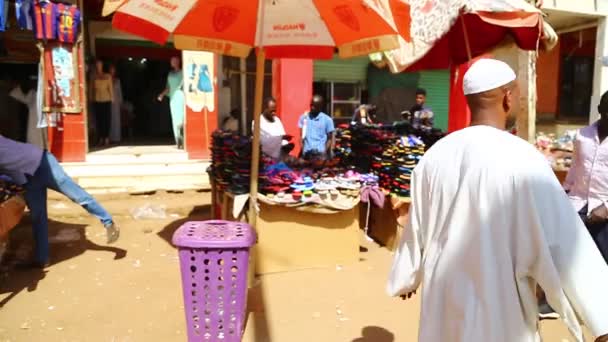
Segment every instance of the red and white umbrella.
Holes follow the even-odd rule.
[[[372,0],[150,0],[106,0],[106,15],[114,9],[113,27],[161,44],[166,43],[172,33],[176,48],[183,50],[202,50],[245,58],[252,48],[264,47],[268,58],[284,57],[303,58],[332,58],[337,47],[341,57],[361,56],[376,51],[390,50],[398,47],[398,36],[396,28],[380,1]]]
[[[527,50],[535,50],[539,48],[539,43],[543,38],[549,45],[556,42],[557,38],[550,26],[543,21],[542,13],[539,9],[523,0],[388,0],[400,34],[400,48],[383,53],[392,72],[400,72],[404,70],[446,68],[452,63],[459,64],[467,61],[494,48],[503,41],[506,36],[511,35],[520,48]]]
[[[399,46],[399,35],[385,0],[122,0],[106,0],[106,14],[114,10],[113,27],[161,44],[166,43],[172,33],[176,48],[184,50],[200,50],[246,58],[253,48],[258,48],[254,113],[261,113],[265,58],[308,58],[327,59],[332,58],[337,47],[341,57],[365,56],[371,53],[395,49]],[[255,227],[259,149],[253,148],[252,156],[249,221]],[[253,146],[259,146],[260,136],[260,120],[255,120],[253,132]]]

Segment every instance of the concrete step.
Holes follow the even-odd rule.
[[[203,161],[187,161],[179,162],[171,161],[169,162],[162,162],[154,163],[150,162],[126,163],[115,162],[109,163],[66,163],[62,164],[67,173],[74,178],[88,177],[86,178],[97,177],[154,176],[183,175],[189,175],[206,174],[206,170],[211,163]]]
[[[174,162],[185,162],[189,161],[188,155],[185,151],[163,147],[117,147],[111,149],[89,153],[86,157],[86,162],[92,164],[100,164],[151,163]]]
[[[162,190],[195,190],[211,188],[207,172],[208,162],[184,162],[182,163],[154,164],[79,164],[64,165],[64,169],[79,185],[88,190],[98,189],[107,192],[142,192]]]
[[[156,176],[139,176],[123,177],[119,176],[109,177],[94,177],[76,178],[77,183],[91,193],[139,193],[159,191],[205,190],[210,189],[209,177],[205,174],[203,175],[178,175]]]
[[[67,173],[81,186],[92,193],[146,192],[155,191],[174,191],[209,189],[210,185],[208,176],[206,171],[211,162],[202,160],[189,160],[186,152],[170,146],[120,146],[89,153],[84,163],[66,163],[62,164]]]

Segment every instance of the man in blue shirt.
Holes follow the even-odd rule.
[[[113,243],[118,239],[120,231],[110,214],[89,194],[79,186],[69,177],[53,155],[33,145],[21,143],[8,139],[0,135],[0,173],[9,177],[16,183],[22,186],[25,190],[25,198],[30,211],[35,242],[35,259],[31,266],[45,268],[49,263],[49,249],[47,203],[47,190],[51,189],[64,195],[74,202],[80,205],[92,215],[98,218],[106,229],[108,243]]]
[[[324,101],[320,95],[315,95],[311,102],[311,107],[309,112],[305,113],[300,117],[299,124],[301,130],[302,144],[302,154],[305,159],[317,158],[326,159],[331,151],[332,139],[332,135],[335,129],[332,118],[328,115],[322,112]]]

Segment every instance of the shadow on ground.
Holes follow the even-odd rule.
[[[394,334],[387,330],[381,327],[373,326],[369,326],[362,329],[361,337],[355,339],[351,342],[393,342],[395,339]]]
[[[8,251],[0,268],[0,295],[10,294],[0,302],[0,309],[22,291],[32,292],[36,290],[39,282],[44,279],[48,271],[40,269],[26,269],[16,266],[21,263],[30,261],[34,245],[30,219],[26,217],[19,226],[14,229],[11,233]],[[50,252],[50,265],[55,265],[77,257],[88,251],[103,251],[114,254],[114,260],[124,259],[128,251],[115,247],[98,245],[87,239],[85,232],[86,224],[75,224],[49,220],[49,235],[51,239]]]
[[[172,222],[163,228],[157,235],[162,239],[172,246],[172,238],[175,231],[181,227],[184,223],[192,221],[203,221],[211,219],[211,205],[203,205],[201,206],[197,206],[193,208],[186,218],[177,220]]]

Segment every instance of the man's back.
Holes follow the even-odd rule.
[[[42,157],[43,151],[39,148],[33,145],[20,143],[4,137],[0,135],[0,173],[10,177],[19,184],[25,184],[27,180],[25,175],[33,175],[40,164]]]
[[[592,240],[584,238],[584,228],[545,160],[531,145],[509,134],[490,127],[477,126],[454,133],[438,143],[428,152],[414,172],[412,183],[412,207],[410,213],[410,228],[423,252],[418,261],[416,255],[395,264],[389,292],[401,292],[400,287],[409,282],[407,268],[413,263],[417,280],[423,282],[423,302],[419,340],[424,342],[445,341],[499,341],[510,342],[537,341],[535,282],[539,283],[559,306],[558,310],[577,336],[580,332],[573,310],[563,292],[562,281],[570,280],[564,262],[573,267],[587,256],[584,251],[580,256],[572,251],[572,242],[581,239],[576,247],[593,248]],[[608,271],[600,263],[597,269],[603,279],[608,279]],[[557,254],[552,254],[556,246],[560,248]],[[579,294],[573,291],[577,303]],[[591,287],[590,292],[599,290]],[[570,248],[562,246],[570,243]]]

